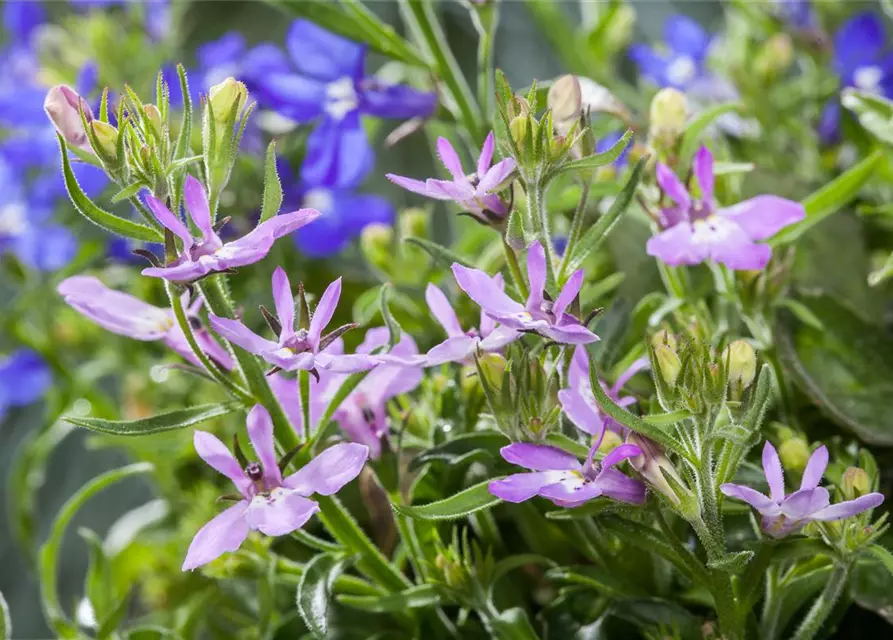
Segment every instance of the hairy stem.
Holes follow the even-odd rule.
[[[850,562],[837,564],[833,573],[820,594],[801,623],[791,640],[810,640],[818,634],[822,626],[832,612],[836,603],[842,594],[847,583],[851,567]]]

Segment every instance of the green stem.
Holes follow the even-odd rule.
[[[576,245],[582,235],[583,224],[585,217],[587,204],[590,191],[591,184],[588,180],[584,182],[579,202],[575,211],[568,234],[567,244],[560,265],[558,277],[558,282],[559,286],[563,286],[570,258],[573,254]]]
[[[777,567],[770,567],[767,573],[764,591],[763,607],[761,615],[761,626],[763,640],[774,640],[778,637],[779,631],[778,627],[782,608],[783,599],[779,590],[779,575]]]
[[[758,599],[761,585],[774,555],[775,545],[763,542],[748,565],[738,585],[738,592],[739,614],[742,618],[746,618],[747,614]]]
[[[165,287],[177,322],[193,353],[209,375],[231,393],[235,398],[248,405],[253,404],[253,399],[247,391],[236,384],[213,363],[197,342],[190,322],[183,307],[182,301],[175,290],[175,286],[169,282],[165,282]]]
[[[526,300],[529,294],[529,290],[526,283],[515,253],[505,240],[503,240],[503,246],[507,263],[509,267],[516,288],[520,296]]]
[[[780,407],[783,421],[794,429],[798,426],[798,422],[794,399],[791,387],[787,381],[778,353],[777,348],[773,346],[767,349],[763,352],[763,356],[773,369],[775,385],[778,397],[780,401]]]
[[[849,561],[837,565],[829,580],[798,628],[791,640],[810,640],[818,634],[822,626],[833,611],[835,605],[842,594],[848,580],[851,567]]]
[[[500,6],[498,0],[477,6],[472,9],[472,18],[479,35],[478,54],[478,77],[477,90],[478,96],[485,121],[490,121],[492,113],[493,101],[493,80],[495,71],[494,60],[494,44],[497,27],[499,22]]]
[[[532,219],[545,253],[546,263],[547,287],[556,285],[556,276],[554,270],[554,248],[551,239],[546,201],[545,185],[541,178],[537,176],[527,182],[527,203],[529,215]]]
[[[312,434],[312,428],[310,412],[310,372],[306,370],[300,370],[298,374],[299,387],[299,391],[302,413],[303,434],[304,440],[310,442]]]
[[[299,446],[300,442],[297,433],[287,417],[269,385],[264,372],[255,356],[237,347],[233,353],[245,378],[252,396],[252,400],[262,404],[270,413],[274,426],[275,436],[283,451],[289,451]],[[216,315],[229,318],[234,316],[233,308],[224,288],[223,276],[217,275],[204,280],[198,285],[210,311]]]

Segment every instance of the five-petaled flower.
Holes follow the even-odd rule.
[[[623,444],[615,448],[601,461],[596,461],[594,457],[604,435],[603,428],[582,465],[574,455],[556,447],[526,443],[516,443],[503,447],[500,452],[503,458],[510,463],[529,469],[529,473],[514,474],[502,479],[492,481],[489,485],[489,493],[506,501],[516,503],[527,500],[537,495],[547,498],[559,506],[573,508],[598,497],[603,496],[628,503],[641,504],[645,502],[645,485],[623,474],[615,466],[626,459],[641,455],[640,447],[630,444]]]
[[[212,561],[224,553],[237,550],[252,529],[269,536],[281,536],[301,528],[319,508],[318,503],[308,498],[314,494],[332,495],[359,475],[368,457],[368,447],[354,443],[339,443],[325,450],[296,472],[283,478],[275,453],[272,422],[268,410],[257,404],[247,415],[247,431],[258,459],[243,468],[222,442],[212,434],[197,429],[194,434],[194,445],[197,453],[207,464],[230,479],[238,490],[242,499],[215,517],[199,530],[189,547],[182,569],[191,570]]]
[[[766,440],[762,454],[762,465],[770,491],[769,497],[749,487],[728,483],[721,485],[720,489],[725,495],[748,503],[762,515],[761,530],[772,538],[781,538],[798,531],[811,521],[831,521],[845,519],[879,506],[885,497],[879,493],[870,493],[852,500],[830,505],[828,489],[818,487],[828,463],[828,452],[825,446],[820,447],[811,455],[804,472],[799,490],[785,495],[783,472],[777,450]]]
[[[672,266],[700,264],[709,258],[736,270],[759,270],[765,267],[773,253],[769,245],[757,242],[769,238],[783,228],[805,218],[805,210],[799,203],[771,195],[758,196],[728,208],[718,208],[713,196],[715,178],[713,156],[707,147],[701,147],[693,161],[693,171],[700,190],[701,198],[693,198],[669,167],[660,163],[657,168],[657,181],[663,191],[676,205],[661,209],[661,225],[664,230],[648,240],[646,247],[647,253]]]
[[[497,352],[521,335],[517,330],[502,326],[497,326],[495,321],[482,310],[478,329],[463,330],[454,309],[444,294],[436,285],[429,283],[426,292],[426,301],[432,314],[446,331],[449,338],[428,351],[425,357],[425,366],[434,366],[448,362],[468,363],[477,351],[488,352]],[[505,287],[501,274],[497,274],[493,279],[494,284],[501,290]]]
[[[571,344],[584,344],[594,342],[600,339],[566,310],[579,293],[583,283],[584,275],[582,270],[578,270],[571,276],[554,302],[548,299],[544,292],[546,281],[546,255],[541,243],[537,241],[528,248],[527,263],[530,292],[524,305],[510,298],[494,280],[491,276],[482,271],[454,263],[452,269],[457,282],[461,289],[482,308],[483,312],[506,327],[517,331],[534,332],[558,343]]]
[[[146,201],[158,221],[182,240],[183,246],[180,254],[175,261],[164,266],[150,267],[143,270],[143,275],[163,278],[175,282],[186,282],[195,280],[214,272],[225,271],[257,262],[266,256],[276,239],[289,234],[319,217],[319,212],[312,209],[304,209],[275,216],[261,223],[245,236],[224,244],[213,225],[206,191],[199,181],[191,176],[187,176],[184,191],[184,201],[191,218],[203,235],[199,238],[193,238],[189,228],[156,197],[148,194]]]
[[[322,296],[307,328],[295,328],[295,303],[288,278],[281,266],[276,268],[272,278],[273,297],[280,329],[277,341],[268,340],[256,334],[239,321],[209,314],[209,320],[214,330],[231,342],[250,352],[260,356],[273,365],[287,371],[325,369],[335,372],[350,373],[370,369],[379,362],[374,357],[362,354],[354,355],[333,354],[326,349],[336,338],[355,325],[345,325],[323,337],[323,332],[334,314],[341,292],[341,277],[331,283]]]
[[[456,202],[476,219],[485,224],[502,221],[508,213],[508,208],[498,195],[493,192],[511,175],[515,168],[514,158],[506,158],[491,166],[495,145],[492,131],[486,139],[477,162],[476,172],[469,175],[465,174],[460,160],[455,150],[447,139],[438,137],[437,148],[439,157],[451,175],[453,180],[441,180],[432,178],[422,181],[387,173],[388,179],[407,190],[434,199]]]
[[[711,44],[711,36],[695,20],[683,15],[673,15],[664,22],[663,40],[666,45],[666,52],[660,52],[646,44],[635,44],[630,47],[629,54],[643,76],[662,87],[671,87],[684,91],[690,88],[693,83],[708,77],[705,65]]]

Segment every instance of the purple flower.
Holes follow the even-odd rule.
[[[786,495],[785,491],[782,466],[776,450],[767,440],[762,453],[762,465],[770,491],[769,497],[747,486],[728,483],[721,485],[720,489],[725,495],[748,503],[762,515],[761,530],[772,538],[781,538],[798,531],[811,521],[831,521],[845,519],[878,506],[883,502],[884,496],[879,493],[871,493],[852,500],[830,505],[828,490],[818,486],[827,467],[829,454],[825,446],[820,447],[811,455],[804,472],[799,490]]]
[[[459,287],[480,306],[485,314],[508,328],[526,332],[535,332],[555,342],[567,344],[587,344],[600,339],[576,318],[564,312],[579,293],[583,283],[584,274],[580,269],[571,276],[554,302],[546,298],[544,294],[546,279],[546,256],[542,246],[538,240],[529,247],[527,257],[528,276],[530,284],[530,293],[524,305],[508,297],[492,277],[482,271],[465,267],[457,263],[452,264],[452,269]]]
[[[73,276],[62,281],[57,287],[57,291],[70,306],[107,330],[116,334],[142,341],[161,341],[194,365],[202,366],[192,351],[182,330],[176,322],[172,310],[156,307],[128,294],[107,288],[98,278],[88,276]],[[203,328],[194,328],[194,334],[199,345],[206,354],[226,369],[231,369],[233,365],[231,358],[225,349]],[[192,318],[197,318],[202,299],[198,298],[186,312]]]
[[[629,431],[608,415],[603,414],[596,401],[591,388],[589,369],[589,362],[585,346],[576,347],[568,373],[569,388],[559,391],[558,397],[566,414],[577,427],[591,435],[596,435],[604,429],[608,429],[624,435]],[[620,396],[623,387],[636,373],[649,368],[648,358],[642,358],[633,362],[628,369],[621,374],[611,386],[601,380],[599,382],[607,395],[622,407],[628,407],[637,401],[633,396]]]
[[[713,196],[714,184],[713,156],[707,147],[701,147],[693,161],[693,169],[701,194],[701,198],[693,198],[668,166],[658,163],[657,180],[662,190],[676,205],[661,210],[663,231],[647,241],[646,252],[671,266],[699,264],[709,258],[737,270],[759,270],[765,268],[773,252],[769,246],[757,242],[769,238],[783,228],[805,218],[805,210],[799,203],[771,195],[758,196],[727,208],[718,208]]]
[[[85,119],[88,124],[93,120],[92,110],[85,100],[73,89],[66,85],[55,85],[47,94],[44,103],[44,110],[58,132],[65,140],[70,145],[88,153],[93,153],[81,116],[82,110]]]
[[[604,434],[603,429],[590,450],[585,463],[581,465],[575,456],[556,447],[526,443],[516,443],[503,447],[500,452],[505,461],[530,469],[532,473],[519,473],[489,483],[489,492],[505,501],[516,503],[525,501],[537,495],[547,498],[558,506],[571,508],[580,506],[590,500],[603,496],[628,503],[641,504],[645,502],[645,485],[629,477],[613,467],[626,459],[641,455],[639,447],[629,444],[622,444],[614,449],[600,462],[593,459]]]
[[[871,12],[863,12],[852,17],[840,27],[834,38],[833,67],[844,87],[854,87],[862,91],[893,98],[893,55],[883,21],[879,16]],[[823,140],[830,143],[837,137],[841,113],[840,102],[835,98],[825,105],[819,126],[819,133]]]
[[[799,29],[809,29],[815,26],[815,17],[812,11],[809,0],[774,0],[777,13],[793,27]]]
[[[201,238],[193,238],[188,227],[158,199],[151,195],[146,196],[147,203],[159,222],[181,239],[183,243],[182,253],[174,262],[163,267],[151,267],[143,270],[141,274],[179,282],[191,281],[208,274],[251,264],[263,259],[271,248],[275,240],[294,231],[319,217],[319,212],[311,209],[305,209],[275,216],[258,225],[253,231],[235,241],[224,244],[213,227],[206,191],[199,181],[187,175],[184,192],[185,205],[194,223],[202,233]]]
[[[691,84],[707,75],[705,63],[711,43],[711,37],[697,22],[683,15],[675,15],[668,18],[664,24],[663,39],[667,49],[664,54],[645,44],[636,44],[629,48],[629,56],[638,67],[641,74],[661,87],[672,87],[685,91]]]
[[[7,356],[0,359],[0,422],[4,418],[9,408],[26,406],[40,399],[52,385],[52,376],[49,368],[44,361],[37,353],[27,349],[20,349]]]
[[[247,415],[247,431],[258,459],[243,469],[223,443],[212,434],[198,430],[194,432],[194,445],[197,453],[207,464],[231,480],[243,498],[211,520],[197,533],[189,547],[182,569],[187,571],[208,563],[225,553],[237,550],[252,529],[269,536],[281,536],[301,528],[320,507],[308,497],[314,494],[332,495],[359,475],[368,457],[368,447],[352,443],[341,443],[325,450],[298,471],[284,478],[278,466],[274,445],[272,423],[268,410],[257,404]]]
[[[34,30],[46,22],[46,11],[40,2],[17,0],[7,0],[2,6],[2,22],[9,37],[18,43],[28,43]]]
[[[308,329],[295,329],[295,303],[288,278],[281,266],[276,268],[272,278],[273,298],[281,330],[277,341],[268,340],[256,334],[239,321],[209,314],[210,323],[214,330],[231,342],[250,352],[260,356],[268,362],[286,371],[324,369],[336,372],[350,373],[370,369],[379,362],[375,358],[367,355],[334,355],[325,348],[352,325],[346,325],[325,336],[321,335],[334,314],[341,292],[341,277],[331,283],[323,294],[311,319]]]
[[[426,290],[426,301],[432,314],[446,331],[448,339],[432,348],[425,356],[425,366],[434,366],[448,362],[468,363],[479,350],[483,352],[497,352],[520,336],[519,331],[506,327],[497,327],[495,321],[482,309],[479,328],[463,331],[455,312],[445,295],[436,285],[429,283]],[[504,285],[501,273],[491,278],[495,286],[503,291]]]
[[[306,20],[297,20],[292,25],[286,38],[286,46],[294,68],[284,60],[274,64],[269,55],[264,56],[266,73],[257,74],[252,84],[258,88],[258,95],[276,111],[300,123],[320,120],[307,141],[307,150],[301,174],[307,184],[345,187],[356,186],[366,176],[373,162],[373,152],[361,123],[361,115],[388,118],[404,119],[430,116],[436,105],[436,94],[417,91],[405,85],[389,85],[365,73],[366,47],[335,35]]]
[[[418,180],[386,173],[387,178],[397,185],[415,193],[438,200],[454,201],[482,223],[504,220],[508,212],[506,205],[494,192],[511,174],[515,168],[515,161],[511,157],[501,160],[491,167],[495,144],[492,131],[486,139],[477,162],[476,172],[466,176],[457,153],[448,140],[442,137],[438,138],[437,145],[438,154],[442,162],[452,176],[452,180],[442,180],[430,178],[423,182]]]

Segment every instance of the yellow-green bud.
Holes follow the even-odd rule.
[[[670,88],[663,88],[653,98],[650,108],[650,131],[652,140],[659,146],[666,148],[672,147],[684,132],[688,115],[688,107],[685,95],[676,89]]]
[[[488,384],[493,388],[498,391],[502,388],[503,384],[506,366],[506,361],[504,357],[495,353],[485,353],[479,357],[480,366]]]
[[[90,124],[100,148],[106,155],[112,158],[116,158],[118,135],[118,130],[113,126],[108,123],[97,120],[93,120]]]
[[[520,149],[522,147],[528,135],[528,123],[529,119],[527,115],[519,115],[512,119],[510,123],[510,135]]]
[[[161,115],[158,109],[155,105],[149,104],[144,106],[144,112],[152,128],[153,133],[158,137],[160,137],[162,129]]]
[[[430,215],[422,210],[413,208],[403,211],[399,219],[399,227],[401,237],[419,237],[424,238],[428,236],[429,229]]]
[[[811,454],[808,442],[803,438],[799,436],[795,436],[783,441],[779,446],[778,451],[780,459],[784,468],[796,472],[801,472],[805,469]]]
[[[723,356],[728,365],[729,381],[733,388],[742,390],[747,388],[754,380],[756,373],[756,354],[752,346],[744,340],[735,340],[726,347]]]
[[[671,388],[675,386],[676,381],[681,369],[681,362],[676,352],[666,345],[658,345],[654,350],[655,359],[657,361],[661,376],[665,383]]]
[[[580,83],[575,75],[564,75],[556,80],[549,89],[547,103],[552,112],[556,126],[562,123],[576,119],[581,115],[582,96]]]
[[[215,122],[219,125],[224,125],[234,110],[237,119],[245,104],[247,97],[247,89],[244,83],[236,80],[232,77],[228,77],[222,82],[211,87],[208,95],[214,115]]]
[[[606,430],[598,451],[603,454],[607,454],[623,443],[622,438],[615,432],[611,430]]]
[[[765,77],[773,77],[786,71],[792,63],[794,58],[794,48],[790,37],[784,33],[777,33],[765,41],[754,62],[755,69],[758,74]]]
[[[677,349],[677,340],[674,335],[665,329],[662,330],[653,335],[651,343],[652,348],[656,348],[660,345],[665,345],[675,352]]]
[[[368,262],[377,268],[386,272],[393,262],[393,242],[394,232],[393,227],[380,223],[375,223],[366,226],[361,233],[360,240],[361,251]]]
[[[847,500],[852,500],[867,494],[871,492],[871,481],[866,471],[858,467],[848,467],[843,475],[842,484],[842,489],[844,496]]]

